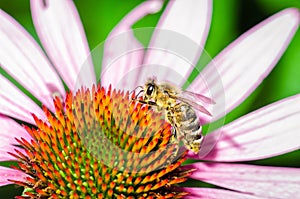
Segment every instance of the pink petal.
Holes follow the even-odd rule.
[[[131,28],[132,25],[145,16],[149,14],[158,12],[162,8],[163,1],[153,0],[144,2],[137,7],[126,16],[123,19],[114,29],[110,34],[108,38],[105,43],[104,55],[102,68],[101,81],[102,85],[108,87],[111,83],[113,87],[119,87],[123,89],[127,88],[129,90],[136,85],[135,79],[138,79],[135,77],[131,78],[132,79],[129,83],[128,79],[130,78],[126,77],[127,73],[133,70],[139,71],[139,67],[141,67],[142,62],[144,54],[144,48],[135,37]]]
[[[75,7],[73,1],[69,1],[53,0],[49,1],[31,0],[31,7],[33,19],[37,32],[44,47],[48,55],[70,90],[83,85],[90,87],[92,83],[95,83],[95,77],[93,65],[89,55],[89,48],[85,36],[81,21]]]
[[[40,107],[38,106],[27,96],[15,86],[4,77],[0,74],[0,113],[32,124],[36,124],[35,123],[31,114],[32,113],[33,113],[40,118],[44,118],[44,114]]]
[[[14,153],[14,149],[18,148],[17,147],[12,145],[16,145],[19,143],[14,139],[16,138],[20,139],[21,137],[29,141],[31,139],[30,135],[26,132],[26,130],[13,120],[9,118],[2,115],[0,115],[0,124],[1,128],[0,135],[0,161],[10,161],[15,159],[15,158],[6,152],[10,152]],[[20,150],[20,148],[17,149]]]
[[[215,145],[212,151],[202,159],[208,160],[232,162],[233,161],[245,161],[256,160],[275,156],[299,149],[300,147],[300,136],[299,132],[300,126],[300,94],[298,94],[275,103],[258,110],[240,118],[235,121],[208,135],[205,140],[203,146],[203,151],[199,153],[202,158],[212,146]]]
[[[17,170],[12,169],[0,166],[0,186],[4,186],[10,184],[12,184],[12,182],[8,181],[8,179],[13,180],[20,181],[24,181],[24,178],[28,176],[26,174],[21,172]]]
[[[250,195],[244,193],[240,193],[232,191],[220,189],[212,188],[194,188],[190,187],[192,188],[182,188],[184,189],[182,190],[190,193],[190,195],[183,197],[186,199],[196,199],[200,198],[211,199],[238,199],[257,199],[261,197],[258,197]]]
[[[223,116],[241,103],[261,82],[269,73],[277,62],[286,48],[298,27],[300,19],[298,9],[291,8],[282,11],[259,24],[241,36],[224,50],[208,65],[191,85],[189,89],[196,90],[200,93],[210,96],[221,106],[226,102],[226,106],[222,107],[214,107],[212,120],[216,120]]]
[[[238,191],[243,193],[260,197],[271,198],[295,198],[296,196],[300,196],[300,169],[296,168],[273,167],[261,166],[257,166],[238,164],[212,163],[195,163],[186,167],[189,168],[196,168],[197,170],[191,176],[191,178],[203,181],[214,184],[219,186]]]
[[[178,0],[174,1],[170,1],[156,28],[145,56],[144,65],[149,66],[142,69],[142,73],[139,77],[142,84],[150,77],[156,77],[158,81],[169,81],[178,86],[182,86],[195,66],[204,47],[210,26],[212,4],[211,0],[191,0],[187,1],[183,0]]]
[[[0,59],[1,67],[5,70],[45,105],[53,110],[53,95],[57,94],[57,93],[63,96],[65,91],[59,78],[42,51],[38,45],[30,35],[12,18],[4,12],[0,10],[0,50]]]

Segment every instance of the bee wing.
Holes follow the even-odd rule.
[[[212,116],[212,114],[203,106],[193,101],[191,100],[193,99],[184,98],[186,97],[177,96],[176,99],[178,99],[180,101],[184,102],[188,104],[197,110],[201,112],[210,116]]]
[[[203,102],[207,104],[215,104],[215,101],[212,99],[208,97],[198,93],[190,92],[192,91],[188,91],[184,90],[186,91],[181,91],[181,93],[179,95],[184,98],[190,99],[194,99],[192,100]]]
[[[190,95],[190,93],[192,93],[192,92],[189,92],[188,96],[186,93],[188,93],[186,91],[182,91],[181,93],[175,95],[169,95],[169,97],[173,98],[174,99],[181,101],[182,102],[189,104],[191,106],[197,110],[201,112],[210,116],[212,116],[212,114],[203,106],[197,103],[197,101],[199,101],[199,98],[195,98],[194,95]],[[211,102],[210,98],[208,98],[204,96],[199,94],[199,96],[201,96],[201,99],[202,99],[202,96],[204,97],[203,99],[207,100],[208,101]],[[198,95],[195,95],[195,96],[198,96]],[[200,101],[203,101],[203,100],[200,100]]]

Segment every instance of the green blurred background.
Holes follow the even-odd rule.
[[[247,30],[271,15],[287,7],[295,7],[300,8],[300,0],[217,0],[213,2],[213,14],[211,27],[206,46],[207,52],[213,57],[240,35]],[[273,71],[246,101],[229,114],[226,118],[227,123],[251,111],[273,102],[295,94],[300,93],[300,32],[299,29],[287,50]],[[75,3],[80,14],[91,50],[104,40],[116,24],[132,9],[137,5],[143,1],[139,0],[76,0]],[[24,26],[26,30],[38,40],[31,18],[29,0],[0,0],[0,8],[8,13]],[[299,150],[284,155],[260,161],[250,162],[250,164],[269,165],[295,167],[300,167],[300,151]],[[162,11],[158,13],[146,17],[133,26],[136,28],[143,27],[154,27],[159,19]],[[14,186],[0,187],[0,198],[13,198],[13,195],[22,190],[16,190]]]

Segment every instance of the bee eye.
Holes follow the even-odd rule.
[[[148,95],[152,95],[152,94],[154,90],[154,85],[152,85],[150,84],[147,89],[146,94]]]

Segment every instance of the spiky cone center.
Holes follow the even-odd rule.
[[[54,99],[55,115],[44,107],[43,109],[47,117],[47,121],[43,121],[34,116],[37,128],[24,127],[33,139],[29,141],[22,138],[17,140],[24,150],[18,150],[13,154],[18,160],[19,167],[14,167],[29,176],[23,181],[13,181],[14,183],[26,187],[23,195],[16,198],[128,198],[180,198],[187,194],[178,190],[177,185],[187,179],[192,171],[182,170],[180,166],[185,160],[185,153],[180,154],[178,158],[173,161],[174,153],[177,153],[176,146],[171,141],[172,136],[170,124],[165,121],[160,113],[155,112],[149,107],[132,100],[133,96],[123,92],[94,86],[91,90],[81,88],[74,96],[69,92],[63,104],[58,97]]]

